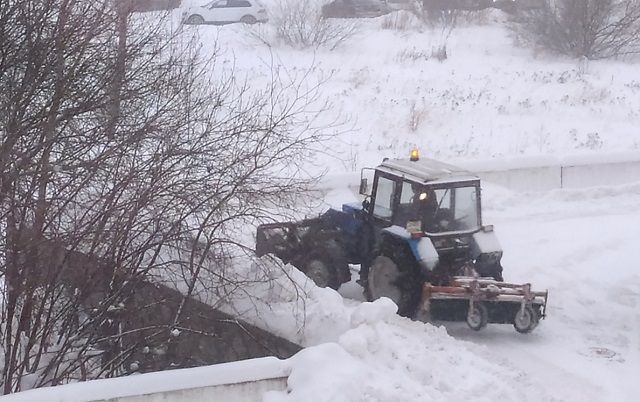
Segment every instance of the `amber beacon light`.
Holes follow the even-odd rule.
[[[417,148],[415,148],[411,150],[410,157],[410,161],[414,161],[414,162],[419,160],[419,152]]]

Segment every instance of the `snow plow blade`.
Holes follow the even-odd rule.
[[[490,278],[454,277],[447,286],[437,286],[427,283],[423,285],[421,307],[423,312],[431,319],[446,321],[466,321],[470,328],[477,330],[483,329],[488,323],[513,324],[516,330],[521,333],[528,333],[534,330],[541,319],[545,318],[548,295],[548,291],[531,291],[531,284],[514,284],[495,281]]]

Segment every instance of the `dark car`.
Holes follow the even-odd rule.
[[[335,0],[322,7],[322,16],[325,18],[348,18],[371,17],[375,17],[387,14],[391,11],[390,9],[384,1],[376,0]]]

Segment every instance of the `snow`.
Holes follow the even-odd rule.
[[[385,17],[360,21],[358,34],[333,51],[324,48],[301,50],[287,48],[273,40],[268,27],[247,28],[239,26],[197,28],[206,46],[217,39],[227,65],[233,65],[237,76],[248,76],[256,84],[267,82],[273,65],[292,76],[306,76],[309,85],[321,82],[321,96],[330,102],[331,109],[323,115],[323,122],[344,122],[333,130],[338,134],[330,150],[339,154],[337,160],[319,156],[314,162],[335,172],[357,171],[360,167],[379,163],[382,155],[393,157],[407,154],[413,146],[418,146],[422,155],[448,161],[527,156],[535,160],[572,155],[592,155],[597,160],[603,152],[638,153],[640,146],[640,95],[640,76],[635,64],[618,61],[583,62],[536,53],[514,45],[502,21],[504,17],[498,12],[489,15],[487,25],[462,25],[454,30],[448,44],[449,58],[444,62],[407,58],[406,54],[421,52],[428,56],[433,46],[439,39],[439,32],[428,29],[386,30],[380,28]],[[272,42],[269,48],[254,38],[256,34]]]

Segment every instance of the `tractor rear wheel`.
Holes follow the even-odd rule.
[[[307,260],[305,266],[305,274],[319,287],[333,287],[335,283],[335,272],[330,262],[320,256],[315,256]]]
[[[398,307],[398,314],[409,317],[414,314],[420,298],[422,282],[416,273],[415,262],[406,245],[394,244],[383,248],[369,265],[365,294],[370,301],[383,297],[389,297]]]
[[[343,282],[348,281],[350,276],[349,272],[348,262],[342,251],[338,248],[334,247],[330,243],[311,252],[303,260],[298,268],[303,272],[319,287],[329,287],[337,290]],[[347,274],[349,277],[345,278]]]

